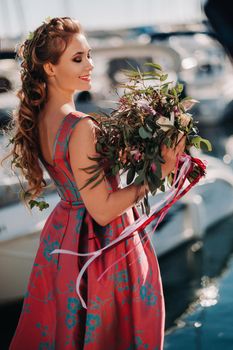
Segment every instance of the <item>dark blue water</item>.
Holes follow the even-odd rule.
[[[175,292],[175,287],[169,291],[165,288],[165,294],[169,308],[167,311],[170,324],[166,329],[164,349],[175,350],[221,350],[233,350],[233,244],[233,217],[231,217],[209,229],[204,238],[197,246],[196,255],[193,259],[193,267],[196,275],[186,279],[180,286],[176,285],[177,290]],[[183,308],[189,298],[190,302],[182,314],[178,317],[171,317],[171,315],[175,316],[175,309],[179,314],[179,305],[183,302]],[[184,248],[189,252],[195,245]],[[198,280],[198,270],[200,278]],[[163,263],[160,268],[163,269]],[[193,301],[190,300],[193,295]]]
[[[189,312],[178,320],[178,325],[166,333],[164,349],[177,350],[186,350],[188,346],[188,350],[200,350],[205,349],[218,350],[222,349],[227,350],[233,349],[233,256],[232,256],[227,269],[221,277],[215,280],[209,281],[207,286],[202,289],[202,300],[190,307]]]

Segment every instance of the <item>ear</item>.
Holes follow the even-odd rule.
[[[55,73],[53,65],[49,62],[48,62],[44,64],[43,67],[46,73],[49,77],[51,77],[55,75]]]

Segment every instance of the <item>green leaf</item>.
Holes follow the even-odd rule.
[[[126,181],[127,185],[129,185],[133,180],[135,176],[135,169],[136,168],[132,167],[128,170]]]
[[[160,163],[165,164],[165,160],[161,157],[163,156],[157,155],[157,158]]]
[[[43,201],[30,200],[29,203],[31,209],[35,206],[37,206],[41,212],[44,208],[45,209],[49,207],[49,204],[47,202]]]
[[[30,31],[28,36],[28,40],[32,40],[34,36],[34,32],[32,32]]]
[[[81,190],[90,184],[98,178],[100,174],[100,171],[93,176],[88,179],[84,185],[80,188],[78,188],[79,192]]]
[[[119,165],[117,164],[113,167],[112,171],[113,175],[119,174],[118,173],[120,169]]]
[[[103,176],[99,179],[101,180],[99,180],[92,186],[91,187],[92,190],[94,188],[104,180],[105,176]]]
[[[36,201],[34,200],[30,200],[29,203],[31,209],[36,205]]]
[[[96,166],[91,166],[84,168],[80,168],[78,169],[82,170],[86,172],[84,173],[91,174],[95,173],[101,169],[101,167],[98,163]]]
[[[144,139],[148,138],[152,138],[152,134],[150,132],[146,131],[144,127],[142,125],[139,129],[139,131],[138,131],[141,138]]]
[[[156,126],[155,122],[154,121],[151,117],[147,117],[145,120],[145,123],[148,128],[152,133],[153,131]]]
[[[38,204],[38,206],[41,212],[44,208],[45,209],[49,207],[49,204],[44,201],[40,201]]]
[[[160,190],[163,192],[165,192],[165,185],[163,184],[160,186]]]
[[[184,101],[188,100],[192,100],[193,98],[191,96],[187,96],[180,101],[182,103]]]
[[[142,73],[143,77],[145,76],[149,76],[149,75],[153,76],[160,77],[160,74],[159,74],[154,71],[146,71],[148,72],[144,72]]]
[[[171,173],[167,175],[167,180],[170,186],[172,186],[173,181],[174,177],[174,175],[171,171]]]
[[[176,89],[178,93],[181,93],[183,90],[183,84],[179,83],[176,85]]]
[[[101,166],[99,164],[95,164],[95,165],[90,166],[86,168],[78,168],[82,170],[83,170],[88,174],[93,174],[101,169]]]
[[[163,140],[163,144],[164,144],[169,148],[170,148],[172,144],[172,140],[168,137]]]
[[[206,150],[208,151],[212,151],[212,146],[209,140],[205,139],[200,136],[195,136],[191,139],[190,143],[198,149]]]
[[[97,143],[96,146],[96,151],[98,152],[102,152],[103,150],[103,148],[101,144],[99,143]]]
[[[177,90],[174,88],[173,87],[171,91],[174,96],[177,96]]]
[[[142,170],[140,170],[138,174],[140,174],[135,178],[134,183],[135,185],[139,185],[144,182],[145,176],[144,171]]]
[[[157,175],[156,173],[150,172],[149,175],[151,181],[156,188],[159,188],[161,185],[161,180]]]
[[[160,81],[164,81],[167,80],[168,76],[168,74],[163,74],[162,76],[161,74]]]
[[[145,127],[150,131],[148,132],[153,132],[153,129],[149,126],[147,121],[145,123]]]
[[[159,161],[156,159],[155,162],[156,166],[156,170],[155,173],[160,180],[162,176],[162,174],[161,165]]]
[[[149,62],[147,62],[142,65],[147,66],[149,66],[154,68],[155,69],[162,71],[162,67],[158,64]]]
[[[145,196],[143,200],[144,206],[146,210],[146,215],[149,216],[150,212],[150,206],[147,196]]]

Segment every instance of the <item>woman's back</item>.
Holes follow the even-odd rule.
[[[163,349],[163,343],[165,316],[164,298],[160,273],[157,258],[151,243],[143,233],[134,232],[131,237],[112,248],[107,250],[90,265],[81,279],[80,290],[87,307],[83,308],[76,291],[76,280],[79,273],[88,258],[69,254],[49,254],[55,249],[68,250],[81,253],[92,252],[104,247],[118,237],[125,227],[133,223],[138,217],[138,213],[135,207],[129,209],[106,225],[102,226],[94,219],[88,210],[79,191],[70,161],[69,146],[72,134],[77,124],[84,118],[89,117],[80,112],[70,112],[63,120],[55,136],[52,158],[53,164],[48,164],[41,155],[41,160],[54,181],[61,199],[50,215],[41,233],[40,243],[31,274],[21,316],[14,339],[11,344],[10,350],[23,348],[24,350],[45,348],[54,349],[70,349],[101,350],[105,349],[126,350],[137,348],[152,349]],[[119,187],[118,177],[107,177],[108,193],[114,193]],[[111,264],[120,259],[104,276],[101,280],[97,282],[98,278]]]

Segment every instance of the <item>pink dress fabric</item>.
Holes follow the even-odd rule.
[[[142,239],[144,232],[135,232],[131,237],[110,249],[108,249],[89,266],[81,281],[80,290],[88,309],[83,308],[76,292],[75,282],[80,270],[89,257],[85,257],[63,254],[48,254],[55,249],[64,249],[82,253],[91,252],[101,248],[119,236],[123,229],[140,216],[135,206],[130,209],[104,227],[97,224],[85,207],[81,196],[77,188],[70,164],[69,158],[68,145],[72,131],[80,119],[91,116],[80,112],[71,112],[64,118],[55,138],[53,157],[54,165],[50,165],[40,156],[41,160],[55,184],[59,195],[61,199],[49,216],[40,235],[40,243],[33,265],[18,325],[10,346],[10,350],[110,350],[131,350],[138,349],[159,350],[163,349],[165,321],[165,307],[162,283],[158,261],[153,247],[150,241],[144,246]],[[112,192],[120,188],[118,177],[107,176],[108,190]],[[109,270],[98,283],[97,279],[104,270],[128,251],[136,246],[134,250]]]

